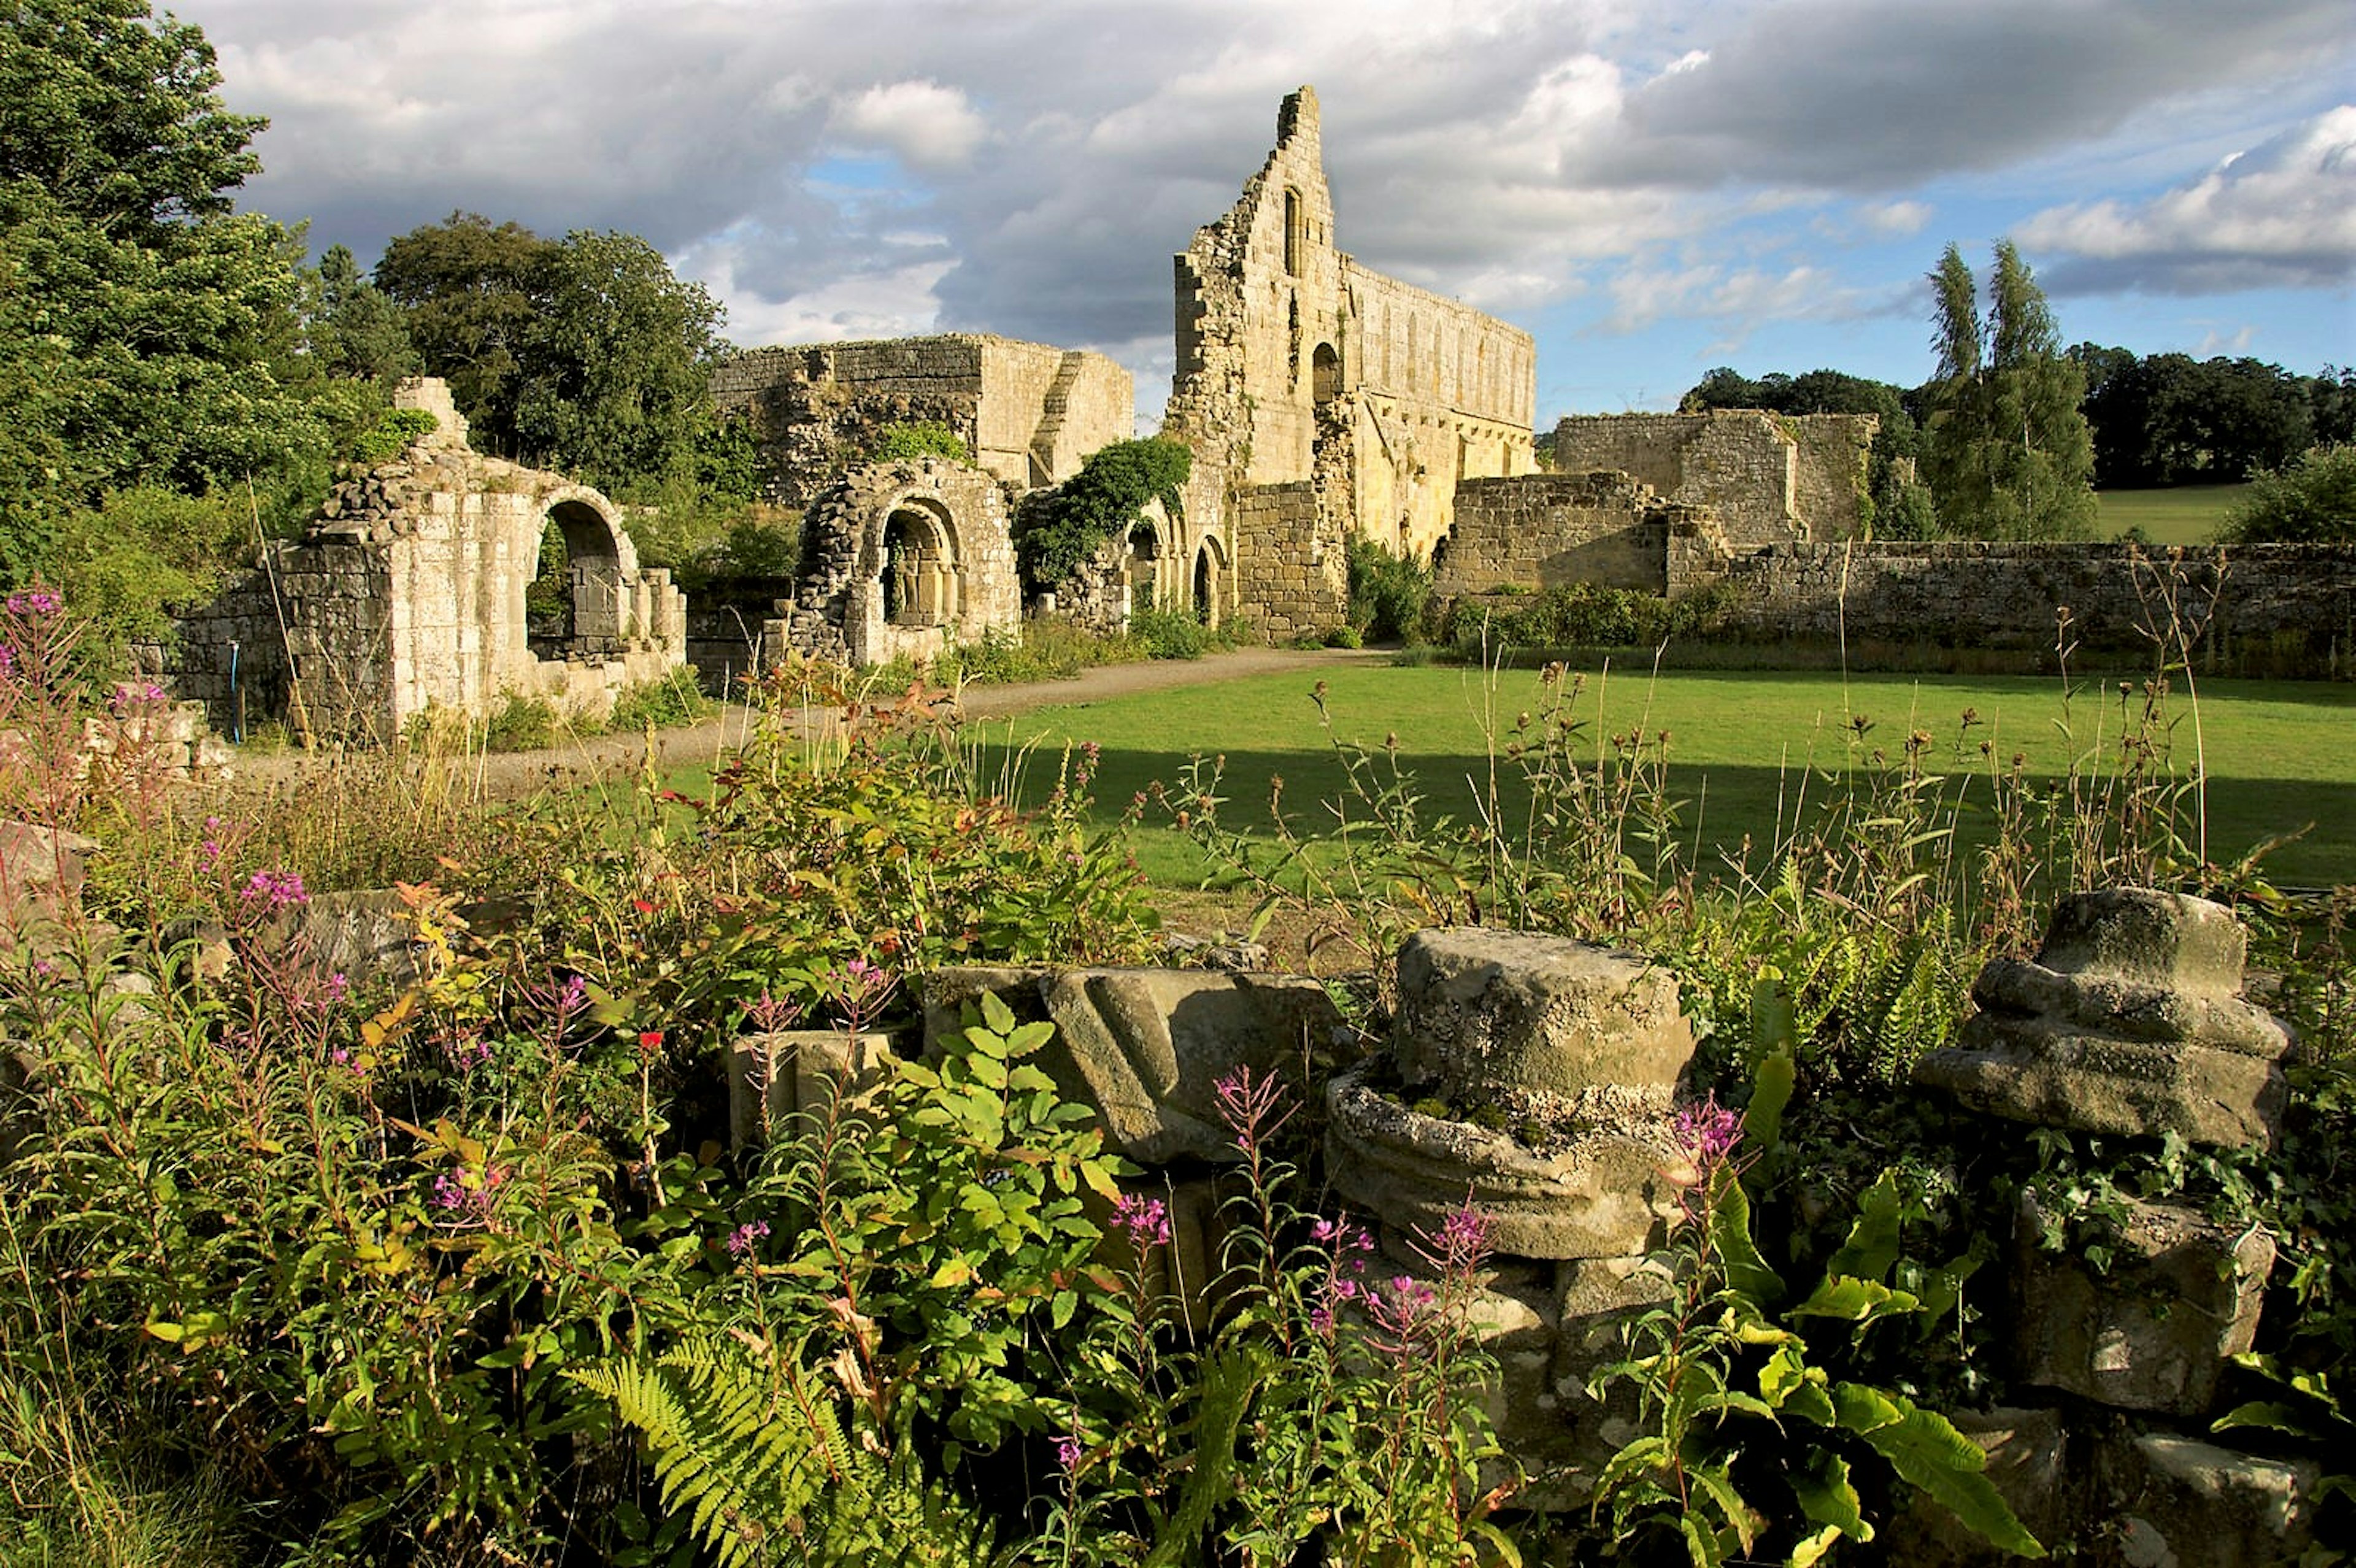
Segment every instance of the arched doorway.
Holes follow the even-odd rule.
[[[1196,550],[1194,563],[1192,604],[1195,616],[1206,625],[1216,628],[1221,623],[1224,564],[1215,538],[1205,537]]]
[[[958,612],[954,539],[946,518],[921,506],[908,505],[892,510],[884,527],[877,567],[877,584],[884,620],[889,624],[919,627],[943,625]]]

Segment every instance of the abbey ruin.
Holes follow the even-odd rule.
[[[1133,434],[1136,400],[1130,373],[1104,355],[978,334],[751,349],[715,368],[714,407],[749,427],[770,501],[802,512],[799,574],[714,594],[694,622],[665,571],[641,571],[618,509],[594,490],[476,453],[438,382],[406,389],[402,400],[435,413],[440,430],[394,462],[349,477],[298,544],[274,549],[257,577],[186,623],[171,677],[228,725],[252,705],[311,731],[389,735],[435,705],[482,714],[517,695],[594,715],[623,688],[680,665],[692,638],[700,674],[714,688],[790,651],[869,665],[1017,632],[1027,610],[1114,632],[1148,608],[1243,624],[1269,643],[1323,637],[1349,619],[1347,551],[1355,538],[1428,562],[1443,600],[1591,584],[1676,598],[1720,582],[1736,585],[1731,630],[1751,638],[2051,651],[2056,605],[2074,606],[2069,632],[2088,646],[2136,647],[2146,635],[2158,567],[2126,546],[1871,543],[1867,475],[1873,417],[1730,411],[1565,416],[1538,460],[1536,346],[1526,331],[1367,267],[1342,249],[1314,91],[1304,87],[1282,100],[1274,146],[1232,205],[1173,259],[1174,372],[1161,433],[1190,449],[1192,471],[1173,506],[1156,500],[1050,592],[1022,581],[1014,545],[1025,507],[1049,502],[1090,454]],[[2175,566],[2212,656],[2341,677],[2356,656],[2356,562],[2346,550],[2268,547]],[[869,462],[894,427],[932,426],[971,458]],[[525,603],[547,539],[562,538],[564,610],[534,623]]]
[[[224,727],[242,728],[244,716],[284,717],[296,732],[315,738],[390,740],[431,708],[486,715],[512,697],[546,701],[553,709],[601,718],[624,688],[658,678],[685,663],[685,602],[665,569],[642,569],[618,508],[601,493],[561,476],[475,453],[444,383],[428,379],[403,383],[394,404],[433,415],[434,427],[391,461],[359,469],[341,482],[300,540],[273,543],[260,567],[202,613],[181,620],[169,675],[182,695],[205,701]],[[564,565],[559,600],[536,618],[529,600],[551,531],[561,539]]]

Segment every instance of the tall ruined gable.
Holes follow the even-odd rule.
[[[1406,551],[1425,553],[1448,527],[1455,484],[1465,478],[1506,476],[1531,472],[1536,350],[1528,335],[1471,307],[1367,269],[1335,247],[1333,201],[1322,165],[1322,133],[1314,91],[1305,87],[1283,101],[1276,145],[1230,211],[1201,230],[1175,263],[1177,370],[1165,423],[1237,486],[1312,484],[1319,538],[1304,543],[1313,556],[1326,539],[1359,531]]]
[[[1278,144],[1226,216],[1198,230],[1189,249],[1175,259],[1177,368],[1165,422],[1205,460],[1236,470],[1239,483],[1275,483],[1311,477],[1314,432],[1311,376],[1318,346],[1337,357],[1344,328],[1344,260],[1334,249],[1333,201],[1323,168],[1319,112],[1314,90],[1305,87],[1285,99],[1278,119]]]

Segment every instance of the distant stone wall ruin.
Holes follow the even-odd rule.
[[[1305,481],[1243,487],[1232,496],[1232,528],[1236,549],[1236,600],[1258,618],[1267,640],[1280,643],[1320,633],[1344,623],[1347,616],[1347,560],[1344,537],[1320,517],[1314,484]]]
[[[394,403],[434,413],[438,427],[396,458],[341,481],[300,540],[271,545],[261,566],[207,608],[181,620],[167,673],[182,694],[207,700],[220,724],[282,716],[301,731],[333,738],[390,739],[431,707],[484,716],[510,696],[546,700],[562,709],[602,717],[621,689],[661,677],[685,661],[685,603],[665,570],[642,570],[615,506],[598,492],[553,475],[475,453],[442,381],[404,382]],[[527,600],[551,527],[562,537],[568,565],[563,603],[554,622],[533,625]],[[253,693],[267,694],[267,709],[257,711]]]
[[[1568,416],[1558,423],[1553,444],[1553,467],[1568,474],[1597,469],[1617,470],[1642,481],[1670,501],[1710,509],[1730,543],[1749,545],[1843,539],[1858,534],[1864,520],[1868,452],[1879,421],[1872,415],[1783,416],[1755,411],[1715,411],[1700,413]]]
[[[722,413],[749,419],[761,449],[771,498],[784,505],[806,506],[872,447],[885,428],[895,423],[938,422],[965,441],[980,467],[1012,486],[1028,489],[1068,479],[1087,453],[1132,433],[1134,392],[1130,373],[1105,356],[985,335],[962,335],[756,349],[734,356],[715,368],[711,383],[715,405]]]
[[[1668,541],[1674,526],[1694,521],[1695,509],[1665,501],[1646,485],[1620,472],[1599,471],[1466,481],[1457,490],[1453,527],[1434,553],[1434,592],[1443,597],[1482,592],[1500,587],[1539,590],[1581,581],[1656,594],[1668,592]]]
[[[2356,546],[2273,545],[2152,552],[2129,544],[1876,541],[1854,544],[1789,544],[1732,554],[1724,575],[1743,591],[1739,625],[1752,637],[1813,643],[1878,642],[2052,654],[2062,608],[2070,613],[2067,641],[2085,650],[2158,650],[2175,615],[2184,630],[2200,634],[2194,661],[2202,669],[2356,679]]]

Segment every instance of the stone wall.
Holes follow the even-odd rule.
[[[2188,624],[2205,627],[2198,655],[2201,668],[2356,679],[2356,547],[2280,545],[2147,554],[2129,544],[1893,542],[1792,545],[1731,554],[1725,574],[1749,592],[1745,617],[1754,636],[1806,641],[1876,641],[2040,652],[2054,648],[2058,608],[2069,608],[2072,640],[2088,650],[2152,647],[2147,629],[2167,627],[2169,595]]]
[[[1669,539],[1674,525],[1693,522],[1693,509],[1663,501],[1651,488],[1617,471],[1467,480],[1457,487],[1453,527],[1434,552],[1434,592],[1447,597],[1505,586],[1537,590],[1584,581],[1659,594],[1667,592]]]
[[[766,624],[778,617],[791,602],[797,581],[789,577],[749,577],[718,579],[687,596],[686,656],[702,690],[714,697],[734,697],[742,694],[741,677],[765,664],[762,654]]]
[[[1862,525],[1867,454],[1879,421],[1872,415],[1782,416],[1755,411],[1714,411],[1697,414],[1628,414],[1567,417],[1558,423],[1553,442],[1553,466],[1564,472],[1614,468],[1643,481],[1669,500],[1711,510],[1730,540],[1740,546],[1847,539]]]
[[[1528,421],[1535,398],[1535,348],[1527,334],[1462,304],[1368,270],[1336,248],[1316,96],[1306,87],[1283,101],[1275,147],[1228,214],[1201,229],[1175,264],[1177,365],[1165,427],[1192,445],[1201,464],[1228,469],[1239,489],[1318,479],[1323,523],[1420,554],[1447,529],[1459,478],[1529,473],[1535,465]]]
[[[948,335],[929,337],[756,349],[734,356],[713,370],[712,385],[716,408],[751,420],[763,453],[770,496],[783,505],[805,506],[841,475],[847,460],[871,445],[890,424],[926,421],[941,423],[965,440],[981,467],[1012,485],[1030,488],[1067,479],[1088,453],[1133,433],[1133,380],[1127,370],[1101,355],[982,335]]]
[[[1235,549],[1235,603],[1260,619],[1266,639],[1280,643],[1327,631],[1347,620],[1347,556],[1342,535],[1324,527],[1319,517],[1313,483],[1306,480],[1287,484],[1241,487],[1231,497],[1232,535]]]
[[[786,613],[765,626],[763,664],[775,665],[790,650],[857,666],[936,656],[951,642],[976,642],[993,631],[1011,632],[1020,624],[1021,598],[1008,516],[999,482],[984,471],[941,458],[854,467],[813,503],[805,514],[800,586]]]
[[[641,571],[612,502],[560,476],[475,453],[444,385],[434,379],[404,383],[394,402],[434,413],[438,427],[395,459],[343,479],[299,541],[273,544],[258,571],[196,617],[171,674],[190,696],[227,700],[226,642],[238,641],[241,678],[278,679],[285,718],[303,731],[332,737],[389,739],[431,706],[485,715],[511,695],[545,699],[562,709],[602,716],[623,688],[658,678],[685,661],[685,607],[666,570]],[[535,634],[525,603],[550,526],[562,535],[568,556],[568,602],[560,627]],[[238,715],[216,711],[216,722],[235,723]],[[255,645],[276,641],[275,659]]]

